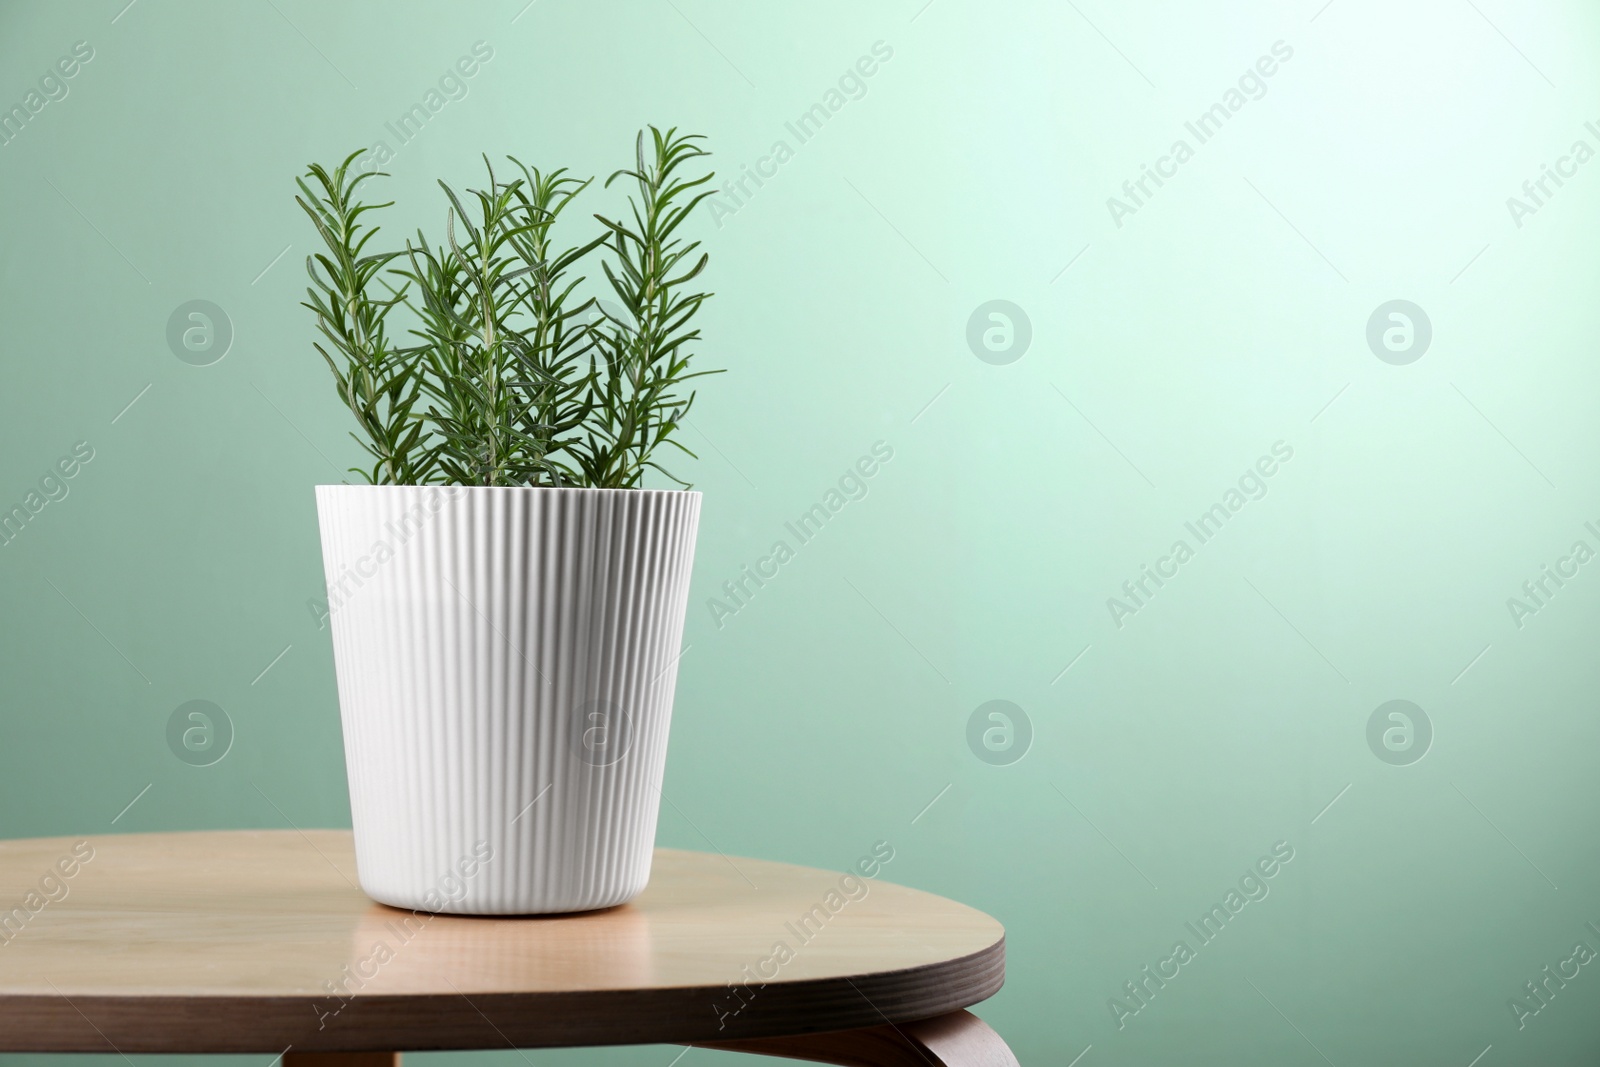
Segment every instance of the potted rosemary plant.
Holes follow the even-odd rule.
[[[690,323],[708,295],[695,285],[708,259],[680,229],[707,194],[697,137],[652,128],[637,139],[634,167],[610,176],[630,188],[627,213],[599,220],[586,242],[558,245],[573,204],[591,182],[511,162],[463,197],[441,182],[447,202],[443,243],[418,234],[400,249],[378,250],[373,212],[391,205],[363,203],[360,184],[378,174],[350,171],[357,152],[332,169],[311,165],[297,198],[326,247],[306,260],[318,343],[371,462],[354,472],[365,484],[320,485],[316,491],[360,882],[380,902],[413,909],[478,914],[550,913],[606,907],[635,897],[648,879],[700,502],[662,463],[668,446],[688,454],[676,431],[693,401],[690,349],[701,335]],[[582,269],[598,257],[603,274],[589,290]],[[678,487],[646,489],[647,471]]]

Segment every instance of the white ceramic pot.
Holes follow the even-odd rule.
[[[325,485],[316,489],[359,877],[363,890],[380,902],[404,908],[464,914],[554,913],[607,907],[634,898],[648,881],[700,503],[697,491]]]

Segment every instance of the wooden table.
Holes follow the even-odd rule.
[[[651,884],[635,902],[597,913],[515,919],[435,916],[376,905],[358,889],[348,831],[242,831],[127,835],[0,841],[0,1051],[163,1053],[285,1053],[285,1067],[394,1067],[401,1050],[675,1043],[850,1065],[1016,1065],[1002,1039],[965,1008],[994,994],[1004,981],[1004,929],[983,913],[939,897],[885,882],[785,864],[658,849]]]

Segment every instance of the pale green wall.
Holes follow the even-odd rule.
[[[95,457],[0,556],[0,835],[348,823],[330,648],[306,606],[321,582],[311,489],[358,456],[298,301],[309,234],[290,197],[302,165],[369,144],[478,40],[494,57],[390,164],[396,223],[440,225],[436,177],[470,184],[480,151],[603,173],[622,162],[642,122],[706,131],[724,169],[753,163],[878,40],[894,55],[742,208],[703,227],[718,296],[705,315],[705,360],[731,369],[707,385],[695,423],[705,504],[660,841],[840,868],[881,837],[898,849],[889,878],[969,901],[1008,925],[1010,982],[982,1011],[1029,1063],[1136,1064],[1457,1064],[1591,1064],[1600,1053],[1600,967],[1589,967],[1520,1032],[1506,1001],[1600,922],[1596,702],[1600,564],[1589,564],[1519,629],[1505,601],[1599,520],[1595,285],[1600,162],[1590,162],[1519,227],[1505,201],[1600,119],[1600,16],[1584,2],[979,3],[534,2],[471,5],[163,2],[0,3],[0,104],[10,107],[78,40],[95,56],[0,154],[0,504],[10,505],[79,440]],[[719,630],[705,602],[880,438],[895,457],[771,585]],[[1271,887],[1119,1032],[1106,1003],[1279,839],[1296,850]],[[1105,602],[1280,439],[1294,458],[1121,629]],[[196,769],[167,750],[166,719],[191,698],[225,707],[238,733],[224,761]],[[993,698],[1025,708],[1036,736],[1025,760],[992,767],[967,749],[967,716]],[[225,359],[196,368],[167,348],[168,315],[193,298],[220,304],[236,331]],[[1392,767],[1367,748],[1367,718],[1391,698],[1423,707],[1436,734],[1425,760]],[[1025,308],[1034,338],[1020,362],[991,366],[967,348],[968,315],[993,298]],[[1367,348],[1367,317],[1392,298],[1425,308],[1434,340],[1420,361],[1390,366]],[[1279,40],[1294,54],[1207,145],[1183,130]],[[1196,154],[1119,229],[1105,201],[1182,135]],[[667,1065],[674,1049],[529,1054],[532,1063]]]

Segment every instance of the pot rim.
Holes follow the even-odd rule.
[[[699,497],[703,495],[700,490],[686,489],[592,487],[510,486],[472,486],[450,483],[414,485],[351,483],[316,483],[313,489],[339,491],[437,490],[452,492],[466,490],[477,492],[606,493],[635,494],[650,494]]]

